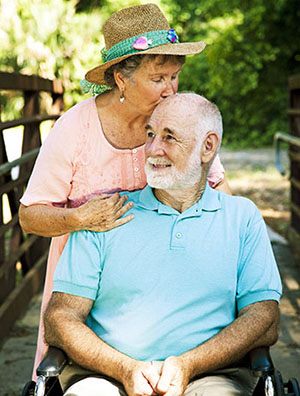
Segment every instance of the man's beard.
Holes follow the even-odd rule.
[[[145,164],[145,170],[148,184],[154,188],[167,190],[170,189],[185,189],[189,188],[193,186],[201,180],[202,172],[200,156],[200,150],[194,149],[190,157],[186,168],[182,171],[177,170],[173,163],[169,160],[161,158],[148,157]],[[152,165],[160,165],[165,166],[162,170],[154,169]]]

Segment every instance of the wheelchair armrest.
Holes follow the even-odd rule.
[[[60,374],[67,363],[67,355],[61,350],[55,347],[51,346],[50,346],[43,359],[36,370],[37,376],[54,377],[58,376]]]
[[[249,352],[250,364],[250,368],[253,372],[255,376],[272,375],[274,372],[274,366],[270,355],[269,348],[270,347],[258,347],[260,348],[256,348]]]

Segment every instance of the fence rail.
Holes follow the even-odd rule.
[[[45,120],[56,120],[64,109],[63,96],[63,86],[59,80],[52,81],[36,76],[28,76],[14,73],[0,72],[0,101],[6,95],[8,90],[24,97],[24,104],[22,118],[1,122],[1,106],[0,110],[0,194],[1,198],[0,211],[0,330],[0,341],[7,335],[14,322],[26,308],[31,298],[40,288],[44,281],[44,277],[49,244],[49,239],[31,235],[25,235],[20,228],[18,214],[19,200],[23,193],[30,175],[41,144],[40,125]],[[22,155],[16,160],[8,162],[7,148],[4,139],[4,132],[19,125],[24,126],[22,145]],[[47,92],[52,98],[52,104],[50,114],[40,114],[41,91]],[[4,200],[7,204],[5,210],[10,212],[10,221],[5,221]],[[17,177],[12,177],[12,170],[16,167],[20,168]]]
[[[287,111],[290,123],[290,129],[289,154],[291,166],[290,167],[291,193],[291,224],[288,233],[288,237],[292,247],[295,252],[297,257],[300,258],[300,143],[300,76],[299,74],[290,77],[288,81],[290,100],[289,108]]]

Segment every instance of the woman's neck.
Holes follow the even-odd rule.
[[[145,127],[150,117],[138,113],[125,103],[121,103],[119,99],[119,94],[117,90],[113,90],[96,97],[96,103],[98,116],[102,126],[103,132],[106,138],[113,147],[120,149],[131,149],[143,145],[145,142],[146,136]]]

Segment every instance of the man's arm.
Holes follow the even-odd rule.
[[[251,350],[256,347],[273,345],[277,340],[278,335],[279,311],[277,302],[271,300],[254,303],[244,308],[240,311],[237,319],[215,336],[199,346],[177,357],[174,356],[167,358],[163,365],[161,377],[157,387],[158,392],[162,393],[168,396],[177,396],[182,395],[189,381],[195,376],[221,368],[225,367],[239,361]]]
[[[63,293],[53,293],[44,317],[45,331],[45,340],[50,345],[56,346],[64,350],[70,359],[89,370],[104,374],[115,379],[124,385],[127,393],[130,396],[141,394],[146,395],[152,395],[159,378],[157,371],[153,368],[149,362],[143,362],[137,361],[111,347],[99,338],[85,323],[85,321],[93,305],[93,300]]]

